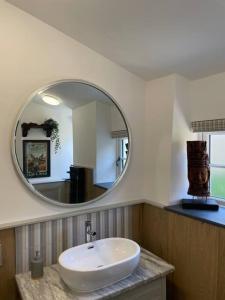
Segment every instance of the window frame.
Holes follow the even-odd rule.
[[[123,157],[124,149],[125,145],[124,144],[124,139],[128,139],[128,137],[119,137],[121,138],[117,138],[116,143],[116,158],[117,156],[116,165],[116,173],[118,177],[122,172],[125,167],[127,162],[128,155],[125,157]]]
[[[209,166],[215,168],[225,169],[225,164],[212,164],[211,161],[211,136],[214,135],[224,135],[225,137],[225,133],[224,131],[221,131],[217,132],[210,132],[200,133],[198,134],[198,138],[207,142],[207,150],[209,157]],[[215,199],[218,203],[219,204],[225,206],[225,197],[219,197],[211,195],[210,198],[211,198]],[[210,177],[209,186],[210,192],[211,194],[211,175]]]

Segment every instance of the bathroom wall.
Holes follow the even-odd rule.
[[[121,115],[118,113],[118,109],[114,106],[111,106],[111,130],[114,131],[126,130],[125,124],[123,119]]]
[[[11,139],[12,129],[15,124],[16,116],[32,92],[40,87],[57,80],[66,79],[82,79],[92,82],[106,90],[118,102],[126,117],[131,128],[132,140],[131,160],[125,177],[114,191],[96,203],[90,204],[84,208],[100,207],[108,204],[124,202],[143,198],[143,162],[142,157],[144,138],[144,120],[145,82],[107,59],[81,44],[66,36],[60,32],[18,9],[2,0],[0,0],[0,33],[1,39],[0,62],[1,67],[0,86],[1,109],[0,114],[0,141],[1,145],[0,154],[2,159],[1,166],[2,177],[0,182],[1,194],[0,227],[9,226],[18,222],[25,222],[29,220],[51,216],[61,213],[71,212],[71,209],[65,209],[45,203],[28,191],[17,175],[13,166],[11,156]]]
[[[172,133],[173,111],[174,94],[175,92],[174,78],[172,75],[167,77],[162,78],[148,82],[147,86],[146,95],[145,124],[145,169],[145,190],[146,194],[145,198],[156,202],[157,203],[167,204],[169,200],[170,186],[170,181],[171,147]]]
[[[148,204],[126,207],[122,207],[118,209],[98,211],[90,214],[85,214],[53,220],[49,220],[46,222],[36,223],[17,227],[15,231],[11,229],[0,231],[0,241],[8,248],[3,248],[3,267],[0,267],[0,299],[5,299],[16,300],[16,289],[14,276],[16,272],[15,267],[17,266],[17,270],[27,270],[29,266],[29,261],[35,247],[46,246],[42,248],[45,263],[47,264],[55,261],[57,253],[69,245],[77,244],[83,242],[84,222],[87,219],[91,219],[98,233],[98,238],[109,235],[118,236],[128,236],[132,238],[145,248],[156,254],[175,266],[175,272],[168,276],[167,287],[168,285],[168,299],[175,300],[194,300],[198,299],[211,300],[224,300],[225,294],[224,280],[225,276],[224,264],[225,252],[225,232],[224,228],[205,223],[172,213]],[[15,242],[17,238],[17,247],[15,247]],[[17,264],[15,261],[17,255]]]
[[[66,249],[85,243],[85,221],[90,220],[92,224],[92,230],[96,232],[96,240],[109,237],[122,237],[140,240],[140,220],[142,211],[140,206],[130,206],[106,210],[65,218],[28,225],[20,226],[15,229],[16,243],[16,272],[21,273],[29,271],[31,259],[35,256],[37,250],[43,258],[44,265],[51,265],[57,263],[59,255]],[[137,226],[136,230],[133,226]]]
[[[93,212],[67,217],[56,219],[50,219],[44,222],[38,222],[0,231],[0,241],[2,245],[3,263],[0,267],[0,300],[18,300],[15,279],[15,273],[29,270],[29,263],[33,255],[35,250],[40,250],[44,260],[44,265],[55,263],[60,252],[66,248],[83,243],[84,241],[85,220],[92,220],[93,230],[97,231],[97,239],[112,236],[129,237],[141,244],[142,205],[134,205],[130,206],[122,206],[118,208],[99,210]]]
[[[172,144],[171,171],[170,182],[171,186],[170,193],[170,203],[177,202],[181,199],[187,197],[187,191],[189,185],[187,175],[187,157],[186,142],[189,140],[196,140],[196,134],[193,134],[191,129],[190,118],[191,109],[190,104],[190,94],[189,81],[182,76],[176,75],[175,80],[176,87],[174,103],[173,112],[172,137]]]
[[[175,272],[168,276],[167,285],[167,300],[225,300],[225,287],[224,283],[225,277],[225,229],[221,227],[210,224],[179,215],[147,204],[145,204],[143,209],[142,236],[142,246],[164,259],[168,262],[175,266]]]
[[[116,153],[116,139],[112,138],[111,133],[111,122],[112,118],[111,111],[111,105],[101,103],[97,102],[96,105],[96,112],[97,116],[96,121],[97,128],[96,135],[96,164],[95,181],[96,183],[109,182],[114,182],[116,179],[116,158],[117,160]]]
[[[190,83],[182,77],[175,75],[162,78],[146,83],[112,62],[88,48],[38,20],[1,0],[0,1],[0,33],[1,39],[0,62],[1,67],[0,88],[1,109],[0,114],[0,141],[1,169],[2,175],[0,183],[1,193],[0,228],[7,227],[17,223],[33,221],[39,222],[45,218],[50,219],[61,213],[82,213],[82,208],[76,209],[64,209],[47,204],[30,193],[18,177],[14,169],[10,153],[11,149],[11,135],[17,113],[34,90],[53,81],[63,79],[83,79],[91,82],[103,88],[116,99],[124,112],[131,130],[132,138],[130,164],[125,177],[114,191],[108,196],[96,203],[87,205],[84,209],[93,209],[97,210],[105,205],[116,205],[122,202],[127,203],[131,200],[146,198],[152,201],[157,205],[167,205],[184,196],[187,186],[187,182],[185,174],[186,162],[184,145],[186,140],[194,137],[189,130],[190,121],[198,119],[224,118],[225,112],[224,89],[225,73],[194,81]],[[167,228],[168,224],[165,215],[158,214],[159,218],[146,214],[144,218],[143,232],[147,232],[145,246],[157,254],[167,259],[163,252],[168,249],[168,244],[164,244],[167,238]],[[199,227],[189,223],[187,227],[180,227],[180,222],[170,218],[171,233],[170,246],[174,250],[173,257],[178,259],[182,270],[184,258],[190,254],[184,251],[189,248],[188,242],[183,235],[183,228],[189,237],[194,228],[200,232]],[[13,291],[14,262],[15,254],[4,251],[5,263],[0,270],[0,298],[7,299],[6,292]],[[223,231],[214,234],[207,226],[199,226],[204,228],[204,238],[199,245],[200,249],[210,246],[211,255],[207,257],[214,266],[218,263],[214,258],[214,253],[221,253],[220,257],[224,257],[224,244],[220,250],[217,241],[223,241]],[[0,231],[0,238],[3,243],[3,250],[7,247],[14,250],[14,231],[12,229],[5,231]],[[211,292],[215,288],[216,282],[208,271],[203,269],[203,287],[212,287]],[[192,276],[191,268],[185,277],[180,277],[178,288],[182,287]],[[198,240],[194,238],[193,247],[193,254],[197,254],[199,248],[195,246]],[[133,228],[138,231],[141,222],[139,218]],[[174,247],[174,242],[178,230],[179,236]],[[153,240],[160,243],[155,246],[151,244]],[[205,266],[203,260],[196,266]],[[182,299],[188,299],[188,287],[186,288],[187,297]],[[208,242],[208,231],[211,237]],[[192,280],[194,288],[197,284]],[[182,246],[185,240],[187,246]],[[194,266],[196,261],[190,261]],[[10,279],[4,274],[10,274]],[[181,252],[178,246],[183,247]],[[216,250],[214,248],[216,239]]]
[[[112,109],[112,105],[98,101],[94,101],[90,103],[77,108],[73,110],[73,121],[74,143],[74,163],[83,166],[94,169],[94,183],[113,182],[116,180],[116,139],[113,139],[111,135],[112,127],[116,120],[122,121],[122,125],[119,124],[120,128],[124,128],[124,123],[118,112],[118,110],[114,112]]]
[[[0,30],[2,41],[0,60],[2,70],[0,95],[2,100],[2,116],[9,116],[0,118],[1,137],[3,146],[0,150],[1,157],[5,157],[1,168],[4,175],[1,181],[2,200],[4,204],[0,212],[0,225],[41,217],[49,216],[68,211],[67,209],[58,208],[44,203],[28,192],[14,171],[10,155],[11,131],[14,125],[16,115],[31,93],[36,89],[50,82],[61,79],[74,78],[84,79],[100,86],[110,93],[118,102],[124,112],[130,126],[132,135],[131,152],[131,159],[126,176],[117,188],[109,195],[97,203],[87,207],[93,207],[133,200],[146,198],[160,205],[166,205],[175,201],[184,196],[187,184],[184,174],[185,166],[183,143],[190,138],[188,130],[188,123],[194,119],[217,117],[223,117],[223,85],[225,74],[220,74],[189,83],[183,79],[177,80],[180,76],[172,75],[146,83],[132,74],[93,51],[40,21],[12,6],[0,0]],[[188,102],[189,92],[191,101],[191,116],[186,114],[187,107],[183,103]],[[15,204],[20,208],[16,211],[11,209]],[[178,185],[177,178],[182,178]]]
[[[15,234],[14,229],[8,229],[4,230],[0,230],[0,238],[1,244],[5,246],[2,249],[2,258],[3,264],[0,268],[0,299],[3,300],[17,300],[17,294],[15,278],[16,268],[16,261],[15,240]]]
[[[178,75],[171,75],[169,76],[154,80],[147,83],[146,98],[145,121],[145,197],[157,205],[168,205],[176,202],[187,195],[187,176],[186,167],[187,163],[186,158],[186,141],[195,138],[191,131],[190,126],[189,88],[189,81]]]
[[[69,210],[50,206],[32,195],[23,185],[15,172],[10,155],[10,138],[16,115],[31,93],[36,89],[50,82],[61,79],[74,78],[84,79],[94,83],[105,89],[117,100],[125,114],[131,128],[132,138],[132,155],[126,176],[117,188],[109,195],[94,205],[90,204],[89,207],[95,207],[107,204],[145,198],[160,204],[167,204],[177,200],[186,189],[186,182],[181,181],[179,188],[173,191],[170,176],[175,184],[179,174],[183,174],[184,164],[176,165],[176,157],[180,157],[180,163],[184,153],[179,146],[185,139],[181,129],[179,134],[175,133],[174,128],[178,129],[173,120],[175,114],[179,124],[179,118],[186,122],[182,116],[183,112],[176,109],[175,100],[179,83],[173,75],[146,83],[142,80],[88,48],[2,0],[0,0],[0,17],[1,51],[0,56],[1,74],[0,86],[1,108],[0,128],[2,133],[0,137],[1,146],[0,154],[3,158],[2,165],[1,196],[0,226],[30,219],[54,215]],[[223,99],[225,73],[190,82],[191,116],[189,120],[224,117],[224,103]],[[175,134],[178,138],[177,143],[178,147],[171,146],[171,140],[174,144]],[[17,210],[11,209],[17,205]],[[144,90],[147,85],[146,96]]]
[[[73,127],[74,137],[73,141],[74,155],[74,164],[76,164],[94,169],[96,165],[96,102],[92,102],[85,105],[78,107],[73,110]]]
[[[190,90],[191,112],[191,121],[203,120],[224,118],[225,116],[225,73],[218,74],[190,82]]]

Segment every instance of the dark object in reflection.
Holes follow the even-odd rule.
[[[52,131],[53,131],[53,127],[51,125],[43,123],[44,124],[38,124],[30,122],[31,123],[25,123],[21,124],[22,132],[22,137],[27,137],[28,133],[30,129],[35,128],[40,129],[40,128],[44,130],[46,134],[46,137],[51,137]]]
[[[69,203],[80,203],[85,202],[85,168],[71,165],[70,167],[70,171],[67,172],[70,174],[70,196]]]
[[[91,200],[100,196],[113,186],[114,182],[94,183],[93,178],[93,169],[80,166],[71,166],[68,172],[71,178],[59,181],[45,182],[33,184],[36,190],[46,197],[55,201],[62,203],[68,204],[83,203]]]

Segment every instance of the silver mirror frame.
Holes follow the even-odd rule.
[[[63,79],[65,80],[60,80],[52,82],[34,91],[20,110],[19,114],[17,116],[15,124],[13,128],[12,134],[11,151],[12,159],[17,172],[18,172],[19,177],[28,189],[34,194],[43,200],[50,204],[66,208],[73,208],[80,207],[91,204],[103,198],[109,194],[112,190],[116,188],[124,176],[127,170],[130,160],[131,152],[132,148],[131,135],[131,130],[128,122],[120,106],[112,96],[106,91],[100,87],[96,85],[85,80],[79,79]],[[33,186],[25,177],[19,165],[16,154],[16,133],[19,121],[26,107],[31,101],[34,96],[38,93],[40,93],[58,84],[67,82],[82,83],[88,85],[97,89],[102,92],[108,97],[109,97],[118,109],[126,125],[128,133],[128,137],[129,145],[127,160],[124,168],[121,174],[120,174],[111,188],[101,195],[93,199],[83,203],[73,204],[60,203],[44,196],[36,190]]]

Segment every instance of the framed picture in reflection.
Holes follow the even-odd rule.
[[[23,140],[23,172],[26,178],[33,178],[50,177],[50,140]]]

